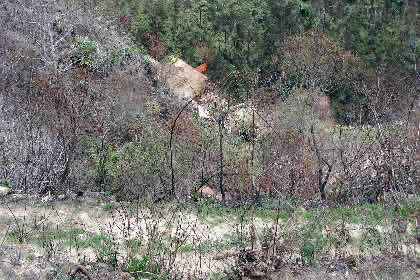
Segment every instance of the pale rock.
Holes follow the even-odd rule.
[[[195,70],[192,66],[188,64],[184,61],[180,59],[177,59],[172,62],[168,63],[161,63],[157,62],[151,63],[158,68],[158,72],[160,77],[167,81],[168,87],[173,91],[174,95],[181,99],[190,99],[197,95],[201,93],[207,84],[208,78],[203,74]]]
[[[47,195],[40,200],[44,203],[45,203],[53,200],[53,196],[50,194]]]
[[[208,197],[212,197],[219,201],[223,200],[222,199],[222,195],[221,192],[216,190],[216,189],[211,186],[207,185],[203,185],[198,191],[201,195]],[[225,197],[228,201],[229,200],[231,199],[231,195],[225,191]]]
[[[0,186],[0,196],[7,195],[11,193],[12,191],[10,188],[2,186]]]
[[[204,107],[200,105],[198,105],[198,114],[200,118],[208,119],[212,119],[209,112]]]

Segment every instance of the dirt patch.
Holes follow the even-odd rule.
[[[238,251],[239,243],[256,248],[261,248],[265,242],[263,237],[275,228],[272,221],[251,216],[245,224],[240,224],[237,216],[231,211],[214,213],[210,212],[203,218],[193,211],[179,209],[176,204],[161,204],[141,205],[118,203],[101,194],[88,193],[81,197],[75,197],[64,200],[25,195],[9,195],[0,199],[0,279],[64,279],[70,279],[68,273],[62,268],[73,263],[82,264],[91,275],[95,275],[95,279],[130,279],[122,264],[128,264],[131,257],[141,259],[147,250],[154,260],[161,259],[172,275],[177,275],[178,279],[193,278],[207,279],[212,275],[221,275],[225,272],[235,273],[230,268],[238,266],[240,253],[230,255],[225,252]],[[286,222],[281,222],[277,229],[280,234],[279,244],[288,250],[281,266],[275,269],[275,273],[260,274],[258,279],[376,279],[415,279],[416,273],[415,263],[407,257],[380,259],[380,251],[361,251],[358,241],[366,235],[362,225],[349,223],[343,228],[349,239],[354,241],[338,250],[326,248],[328,257],[324,260],[317,260],[317,265],[303,264],[300,255],[299,241],[296,236],[300,226],[305,226],[305,219],[297,217]],[[324,229],[329,232],[331,239],[337,226],[332,223]],[[390,230],[383,226],[378,226],[378,234],[388,234]],[[74,279],[87,279],[82,272],[77,272]],[[407,251],[407,255],[413,255],[411,246]],[[243,275],[251,280],[256,275]],[[150,247],[151,243],[159,247],[156,250]],[[127,245],[134,243],[137,247]],[[221,255],[227,257],[216,258]],[[347,261],[353,257],[354,261]]]
[[[148,209],[140,209],[123,207],[114,201],[110,201],[94,194],[87,194],[82,197],[61,201],[33,196],[3,197],[0,206],[1,236],[5,238],[1,260],[3,264],[1,279],[30,279],[34,274],[36,279],[49,279],[50,275],[57,275],[58,271],[56,263],[88,263],[87,270],[96,270],[94,264],[98,262],[98,255],[107,253],[100,251],[107,249],[94,246],[104,246],[105,236],[112,236],[115,250],[119,252],[115,259],[121,264],[128,256],[126,245],[129,240],[140,240],[144,243],[148,242],[150,238],[156,235],[164,235],[164,243],[177,237],[185,248],[172,265],[176,267],[173,273],[185,275],[192,273],[199,275],[209,275],[226,267],[226,262],[213,262],[212,253],[205,248],[206,243],[218,242],[224,238],[227,233],[231,233],[231,226],[223,224],[210,227],[193,213],[178,213],[164,207],[158,210]],[[69,245],[69,233],[73,229],[75,236],[87,244]],[[23,239],[21,244],[16,239],[20,233]],[[203,248],[201,254],[196,251],[201,243]],[[195,249],[193,253],[187,250],[189,246]],[[108,276],[101,279],[121,279]],[[86,247],[89,242],[93,243],[92,247]],[[10,238],[12,230],[14,238]],[[29,270],[31,274],[24,274]]]
[[[407,279],[412,280],[417,279],[416,274],[416,265],[414,262],[403,259],[394,259],[388,260],[379,258],[375,258],[364,262],[356,268],[349,267],[345,260],[327,263],[319,265],[312,265],[304,267],[297,265],[287,265],[283,267],[277,272],[269,277],[272,279],[299,280],[317,280],[321,279],[330,280],[343,279],[347,280],[366,279],[381,279],[386,280]]]

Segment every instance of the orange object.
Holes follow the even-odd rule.
[[[196,69],[198,72],[202,72],[206,70],[207,68],[207,64],[205,63],[201,65],[196,68]]]

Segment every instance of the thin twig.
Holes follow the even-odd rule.
[[[135,274],[145,275],[149,275],[159,278],[160,276],[160,275],[145,271],[136,271],[134,272],[130,272],[130,274],[137,275]]]
[[[24,232],[23,226],[20,225],[18,220],[16,216],[15,216],[13,212],[10,208],[8,204],[6,204],[6,208],[7,207],[9,211],[12,215],[15,221],[15,223],[18,229],[19,234],[18,237],[18,241],[22,243],[23,242]]]
[[[10,224],[7,229],[3,239],[0,245],[0,249],[1,249],[7,237],[8,231],[9,233],[10,226]]]

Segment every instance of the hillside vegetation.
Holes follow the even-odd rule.
[[[318,274],[325,279],[415,279],[415,259],[419,256],[420,108],[419,92],[417,2],[396,0],[346,1],[261,0],[257,1],[177,0],[57,0],[5,0],[0,5],[0,189],[1,193],[0,256],[0,279],[70,279],[100,275],[100,279],[312,279]],[[190,99],[175,95],[174,88],[193,88],[170,69],[181,59],[194,67],[200,66],[209,79],[204,89]],[[35,259],[41,269],[35,269],[33,274],[22,271]],[[66,263],[69,269],[57,269]],[[189,262],[195,263],[188,272]]]

